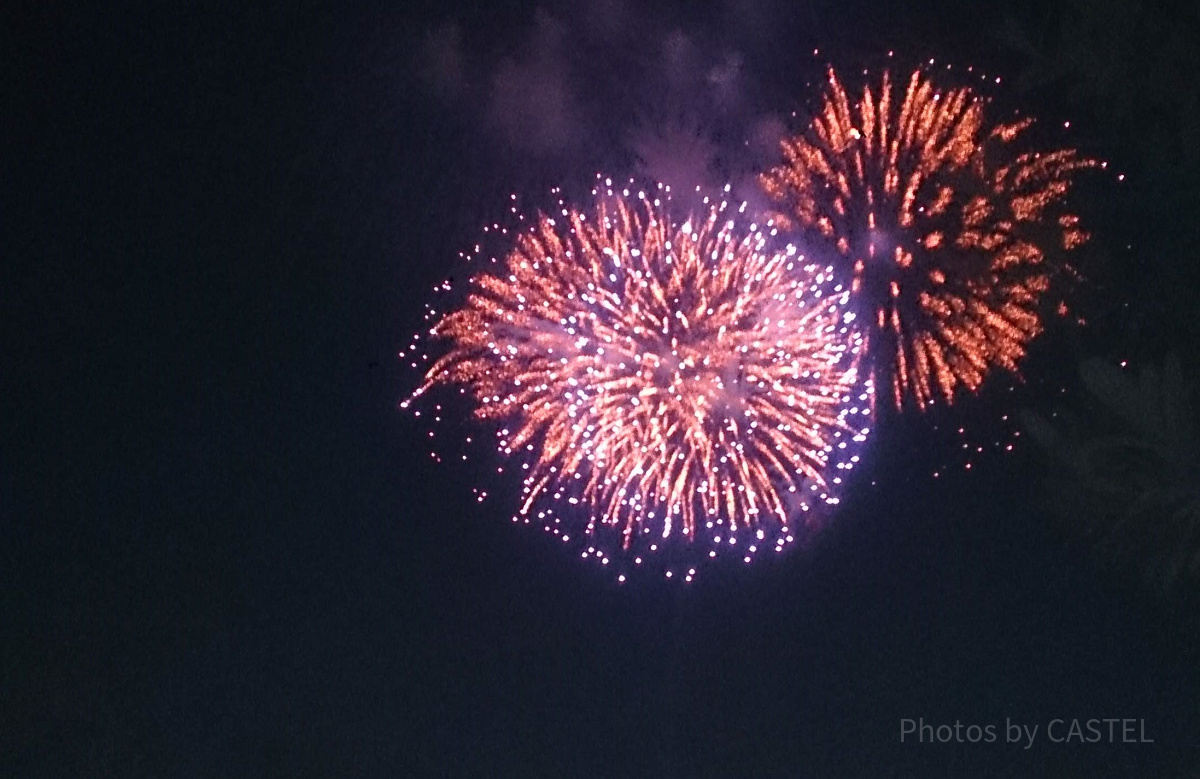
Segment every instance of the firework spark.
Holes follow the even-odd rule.
[[[449,346],[429,368],[413,399],[438,388],[457,387],[474,400],[476,417],[497,422],[500,453],[524,460],[524,499],[515,520],[536,523],[605,562],[619,549],[640,565],[644,555],[676,542],[714,558],[724,548],[749,561],[757,551],[784,549],[822,505],[836,504],[839,486],[859,459],[858,450],[868,433],[871,386],[857,368],[860,345],[844,307],[850,291],[836,284],[831,270],[808,263],[792,249],[768,250],[769,236],[722,203],[683,223],[669,217],[668,187],[647,192],[614,191],[610,182],[596,190],[597,206],[589,213],[563,207],[555,217],[543,215],[519,235],[497,274],[476,274],[464,305],[439,319],[429,333]]]
[[[831,69],[827,93],[807,132],[782,142],[785,162],[761,175],[760,183],[776,205],[775,222],[799,231],[812,246],[829,245],[839,276],[850,284],[868,326],[866,351],[872,374],[887,380],[897,409],[909,399],[922,409],[939,397],[951,403],[959,387],[974,392],[994,366],[1015,372],[1027,345],[1042,329],[1039,300],[1051,285],[1051,252],[1076,248],[1088,239],[1076,216],[1061,209],[1075,171],[1096,165],[1070,149],[1014,154],[1010,146],[1032,120],[987,127],[982,99],[967,88],[940,90],[919,71],[912,74],[904,95],[898,99],[886,72],[877,93],[868,86],[854,102]]]

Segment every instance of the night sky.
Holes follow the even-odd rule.
[[[696,11],[683,4],[595,0],[578,6],[427,3],[417,9],[382,3],[191,4],[99,9],[50,2],[7,13],[0,45],[3,60],[0,381],[0,775],[18,777],[500,777],[1200,777],[1200,625],[1194,580],[1164,593],[1145,584],[1134,567],[1108,563],[1052,504],[1038,452],[1028,445],[962,469],[951,428],[963,424],[984,438],[1021,401],[1049,414],[1083,358],[1154,359],[1171,350],[1200,367],[1195,310],[1200,130],[1200,16],[1188,2],[1109,0],[1083,23],[1074,3],[732,1]],[[876,68],[892,48],[904,67],[936,57],[1005,76],[995,101],[1072,127],[1052,137],[1110,161],[1110,173],[1081,183],[1079,210],[1096,230],[1086,297],[1097,314],[1085,333],[1048,333],[1032,352],[1020,392],[987,394],[940,418],[892,420],[872,444],[862,477],[833,526],[807,549],[748,567],[711,567],[690,587],[649,579],[618,586],[599,567],[565,554],[542,533],[510,524],[516,484],[478,505],[470,492],[483,465],[440,466],[430,461],[422,426],[396,408],[417,379],[395,356],[422,324],[423,304],[514,191],[536,204],[552,186],[585,187],[597,171],[629,174],[628,129],[636,123],[656,51],[676,31],[702,76],[671,98],[713,100],[724,152],[764,120],[802,112],[825,63]],[[1052,719],[1141,719],[1150,743],[1050,744],[1044,729]],[[900,743],[901,719],[997,726],[999,744]],[[1038,81],[1048,55],[1112,65],[1091,82],[1074,71]],[[1003,743],[1005,721],[1041,728],[1031,748]]]

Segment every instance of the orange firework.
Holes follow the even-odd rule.
[[[870,385],[858,380],[858,343],[842,307],[850,293],[836,286],[831,269],[809,265],[791,249],[769,252],[765,235],[753,228],[745,230],[724,203],[685,223],[670,219],[664,193],[607,192],[591,213],[562,208],[560,217],[543,216],[518,236],[499,273],[474,276],[466,304],[438,320],[430,335],[449,342],[449,350],[429,367],[417,396],[437,387],[459,386],[475,399],[477,417],[499,421],[499,451],[526,460],[525,497],[518,516],[568,540],[574,534],[607,563],[603,539],[633,553],[655,552],[665,539],[703,540],[712,557],[721,543],[747,558],[772,546],[777,552],[794,539],[790,521],[816,505],[837,503],[836,487],[858,460],[857,448],[867,435]]]
[[[825,244],[868,315],[867,350],[873,374],[887,375],[897,409],[909,399],[923,409],[938,396],[951,403],[959,386],[975,391],[993,366],[1015,371],[1027,345],[1042,329],[1038,303],[1051,284],[1050,251],[1073,249],[1088,239],[1075,216],[1061,209],[1075,171],[1096,164],[1071,150],[1013,154],[1010,144],[1032,123],[1028,119],[989,128],[985,123],[983,100],[967,88],[940,90],[920,71],[913,73],[901,99],[896,97],[887,72],[877,93],[869,87],[853,102],[832,70],[822,106],[805,133],[782,142],[785,163],[761,175],[761,184],[780,212],[773,215],[779,225],[800,231],[813,249]]]

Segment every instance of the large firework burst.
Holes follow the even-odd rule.
[[[430,333],[449,347],[428,369],[416,397],[442,387],[460,387],[474,400],[476,417],[497,421],[499,451],[524,460],[524,500],[515,519],[539,524],[566,541],[574,537],[604,563],[617,547],[637,561],[676,540],[715,557],[720,544],[748,560],[759,550],[785,548],[816,507],[837,502],[837,486],[858,461],[857,449],[868,433],[871,384],[858,376],[859,343],[843,307],[850,291],[838,286],[830,269],[807,264],[793,249],[767,250],[769,238],[722,203],[685,222],[671,220],[664,187],[652,192],[614,192],[610,183],[596,190],[597,206],[588,213],[563,207],[557,216],[543,215],[519,235],[497,273],[473,276],[465,304],[438,320]]]
[[[1072,249],[1087,240],[1076,216],[1061,209],[1075,171],[1096,164],[1071,150],[1013,153],[1011,144],[1032,120],[986,126],[983,100],[967,88],[941,90],[918,70],[899,99],[886,72],[877,92],[868,87],[853,101],[831,69],[828,88],[807,132],[783,141],[784,163],[762,175],[760,182],[777,207],[776,222],[801,232],[811,247],[829,246],[839,274],[852,287],[869,328],[867,350],[873,374],[886,379],[898,409],[908,400],[923,408],[939,396],[950,403],[959,387],[974,391],[993,367],[1015,371],[1029,341],[1042,330],[1039,300],[1051,285],[1053,251]]]

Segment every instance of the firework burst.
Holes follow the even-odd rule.
[[[805,133],[782,142],[785,162],[761,175],[760,183],[775,205],[774,221],[803,235],[810,247],[829,246],[839,277],[851,286],[867,327],[867,354],[872,374],[888,384],[897,409],[910,401],[922,408],[940,398],[949,404],[960,388],[975,392],[991,369],[998,367],[1015,372],[1028,344],[1043,328],[1038,303],[1050,286],[1055,264],[1050,261],[1058,250],[1071,250],[1087,240],[1076,216],[1061,209],[1075,171],[1096,164],[1071,150],[1013,153],[1012,144],[1032,120],[989,126],[985,122],[983,100],[967,88],[940,90],[918,70],[898,98],[886,72],[877,91],[867,87],[854,101],[831,69],[822,105]]]
[[[589,213],[564,207],[554,216],[542,215],[521,232],[497,272],[474,275],[465,304],[437,320],[429,334],[447,346],[433,361],[413,399],[438,389],[457,388],[473,399],[476,417],[496,422],[498,448],[525,472],[523,501],[514,520],[537,524],[605,563],[618,554],[640,565],[649,553],[682,548],[713,558],[724,548],[749,562],[758,551],[785,549],[825,506],[838,503],[839,486],[859,459],[858,450],[868,433],[871,386],[858,372],[859,343],[844,307],[850,292],[833,279],[832,269],[809,264],[792,248],[769,250],[770,237],[722,202],[683,222],[671,219],[666,187],[647,192],[615,191],[609,181],[595,191],[597,205]]]

